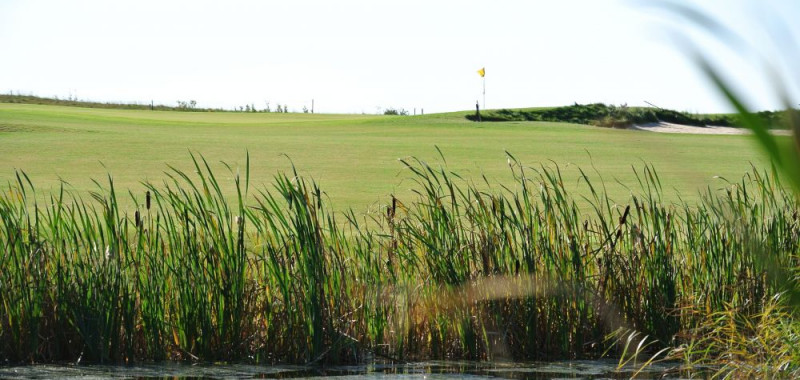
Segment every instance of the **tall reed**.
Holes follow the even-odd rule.
[[[659,177],[652,165],[635,170],[639,180],[628,200],[609,200],[602,185],[581,174],[591,212],[582,211],[556,166],[525,167],[509,154],[508,161],[515,179],[512,185],[475,184],[444,168],[413,158],[402,161],[416,181],[414,198],[391,199],[379,214],[333,213],[320,186],[301,177],[295,169],[275,176],[270,187],[251,189],[248,159],[241,170],[225,166],[233,179],[234,194],[226,193],[208,162],[192,155],[193,175],[172,168],[163,184],[146,183],[144,194],[130,194],[134,207],[123,211],[111,176],[87,200],[63,188],[43,199],[21,171],[0,197],[0,357],[12,362],[75,361],[110,362],[149,360],[247,360],[257,362],[341,363],[361,361],[375,356],[399,360],[446,358],[523,360],[598,357],[606,353],[605,338],[616,331],[635,330],[648,337],[653,349],[688,342],[705,319],[692,311],[723,312],[731,307],[758,309],[773,295],[795,284],[772,280],[762,260],[754,260],[749,251],[765,246],[779,265],[796,269],[798,253],[797,200],[770,174],[755,170],[720,191],[708,190],[699,204],[664,202]],[[620,345],[607,354],[620,355],[628,348]]]

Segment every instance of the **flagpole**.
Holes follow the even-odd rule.
[[[484,110],[486,110],[485,95],[485,76],[482,77],[483,81],[483,106]]]

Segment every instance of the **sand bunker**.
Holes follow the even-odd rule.
[[[677,133],[700,134],[734,135],[747,134],[751,133],[750,131],[744,128],[739,128],[719,126],[694,126],[662,122],[658,122],[632,126],[628,129],[665,133]],[[778,135],[791,135],[791,131],[785,130],[773,130],[772,133]]]

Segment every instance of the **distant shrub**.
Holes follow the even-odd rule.
[[[406,110],[401,108],[399,109],[392,108],[389,108],[385,109],[383,114],[386,115],[395,115],[406,116],[410,113]]]
[[[185,101],[178,100],[177,102],[178,106],[179,109],[186,110],[194,110],[196,107],[197,102],[195,100]]]

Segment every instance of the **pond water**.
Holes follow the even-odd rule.
[[[233,365],[203,364],[152,364],[117,366],[99,365],[39,365],[8,367],[0,367],[0,379],[80,379],[84,380],[101,379],[288,379],[303,379],[333,377],[343,380],[358,379],[382,379],[393,380],[416,379],[458,379],[487,378],[543,380],[548,379],[627,379],[634,375],[639,368],[635,366],[628,366],[618,369],[617,362],[610,360],[515,364],[514,363],[436,362],[427,362],[396,365],[389,364],[325,367]],[[682,372],[678,363],[658,363],[638,374],[637,379],[655,379],[702,378],[703,374]]]

